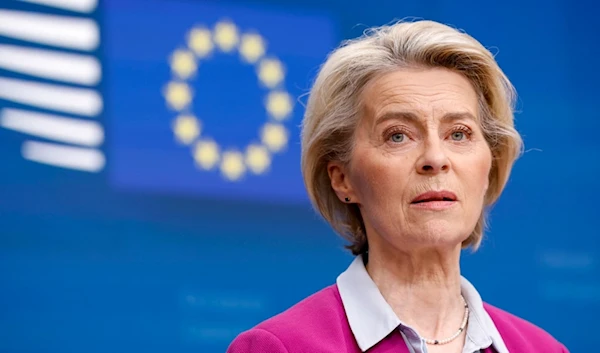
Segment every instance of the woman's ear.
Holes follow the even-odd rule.
[[[340,200],[345,203],[354,203],[358,202],[357,198],[355,194],[352,186],[351,181],[347,172],[347,167],[340,162],[336,161],[330,161],[327,166],[328,174],[331,182],[331,186]]]

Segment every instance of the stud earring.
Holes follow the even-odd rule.
[[[345,197],[345,202],[350,202],[350,198],[349,197]]]

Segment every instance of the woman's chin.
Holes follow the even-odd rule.
[[[424,247],[447,247],[454,248],[455,246],[459,246],[469,237],[470,231],[462,229],[452,222],[439,221],[433,222],[430,221],[423,225],[418,232],[417,232],[411,237],[414,241],[419,243]]]

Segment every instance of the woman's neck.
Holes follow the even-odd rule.
[[[456,331],[464,317],[464,306],[461,296],[461,281],[459,261],[461,249],[459,245],[456,249],[447,249],[443,251],[438,249],[425,249],[403,253],[398,251],[393,251],[388,247],[371,247],[368,256],[367,270],[373,280],[388,303],[402,322],[416,330],[422,336],[433,339],[442,339],[453,335]]]

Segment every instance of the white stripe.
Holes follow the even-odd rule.
[[[100,145],[103,141],[104,137],[104,132],[101,126],[98,122],[75,119],[15,109],[4,109],[0,115],[0,126],[5,128],[40,137],[68,143],[78,144],[92,147]]]
[[[92,172],[98,172],[105,166],[105,157],[99,150],[78,147],[74,147],[34,141],[25,141],[22,146],[22,154],[25,159],[36,162],[69,169]]]
[[[97,0],[20,0],[20,1],[39,4],[59,8],[74,11],[86,13],[92,12],[96,8],[97,4]]]
[[[28,48],[10,45],[0,45],[0,68],[34,76],[62,81],[88,85],[94,85],[98,83],[101,75],[100,65],[97,59],[91,56],[76,54],[71,54],[54,51]]]
[[[59,85],[5,78],[0,78],[0,98],[23,104],[26,104],[38,107],[87,116],[96,116],[101,112],[103,103],[99,94],[94,90],[83,88],[76,88]]]
[[[0,35],[33,42],[67,48],[86,50],[92,50],[98,47],[99,40],[99,32],[97,24],[93,20],[80,18],[7,10],[0,10]]]

